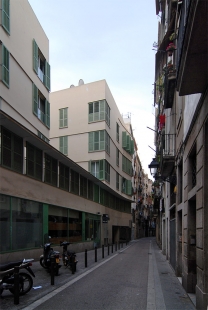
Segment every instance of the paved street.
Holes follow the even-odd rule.
[[[125,244],[116,251],[112,253],[111,246],[109,256],[107,246],[105,249],[104,259],[102,259],[102,251],[98,248],[98,255],[96,264],[94,258],[94,251],[88,251],[88,267],[85,269],[84,258],[84,253],[78,253],[78,271],[73,275],[62,266],[60,276],[56,277],[54,286],[50,286],[50,275],[40,267],[39,262],[33,263],[33,269],[36,275],[34,282],[34,289],[25,296],[20,297],[20,304],[15,306],[13,302],[13,297],[10,293],[4,292],[0,302],[0,309],[23,309],[27,310],[38,309],[68,309],[75,310],[82,309],[97,310],[101,309],[118,310],[123,309],[160,310],[164,309],[171,310],[181,309],[186,310],[196,309],[178,280],[169,264],[155,242],[155,238],[145,238],[131,242],[127,245]]]

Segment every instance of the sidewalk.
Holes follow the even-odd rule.
[[[104,258],[102,258],[102,248],[97,248],[97,262],[95,262],[95,250],[87,251],[87,269],[85,266],[85,252],[76,253],[78,262],[77,265],[77,270],[73,275],[70,269],[63,266],[61,261],[62,266],[59,271],[59,276],[55,276],[54,281],[54,286],[51,285],[51,277],[47,270],[43,269],[38,261],[33,262],[33,264],[31,268],[35,274],[35,278],[33,278],[33,287],[30,292],[23,296],[20,296],[19,301],[19,305],[14,305],[14,295],[7,290],[4,291],[0,299],[0,309],[2,310],[7,309],[11,310],[16,309],[23,309],[28,306],[35,301],[43,297],[51,292],[56,289],[62,286],[69,281],[70,281],[79,276],[88,270],[92,268],[103,261],[107,260],[108,258],[113,256],[119,249],[116,250],[114,244],[112,254],[112,246],[109,246],[109,256],[108,253],[108,247],[104,247]],[[123,248],[120,244],[120,250],[124,249],[130,245],[130,244],[123,243]]]

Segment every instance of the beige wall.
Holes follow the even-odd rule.
[[[3,83],[0,83],[0,92],[2,99],[3,97],[4,104],[2,104],[1,109],[12,117],[32,131],[37,133],[37,129],[48,138],[49,135],[48,130],[46,126],[40,122],[38,118],[33,115],[32,108],[32,82],[34,82],[38,88],[40,90],[47,100],[49,100],[49,95],[48,91],[36,74],[33,69],[33,39],[35,39],[41,51],[48,62],[49,62],[49,42],[28,1],[26,0],[16,0],[14,1],[10,1],[10,35],[7,34],[1,26],[0,29],[0,34],[1,40],[10,53],[10,86],[9,90]]]
[[[126,130],[126,126],[116,104],[108,86],[105,80],[99,81],[51,93],[50,95],[51,111],[51,122],[53,125],[50,131],[50,144],[59,150],[59,136],[68,136],[68,157],[76,162],[85,169],[88,170],[88,161],[93,160],[105,159],[111,164],[111,170],[110,187],[116,191],[116,171],[122,176],[129,180],[132,178],[130,176],[122,171],[122,154],[126,156],[130,161],[132,160],[131,156],[122,147],[122,131]],[[104,120],[88,124],[88,103],[94,101],[102,99],[106,99],[110,107],[110,129]],[[100,130],[104,130],[105,129],[110,136],[110,155],[103,151],[93,152],[88,153],[88,132]],[[59,109],[68,107],[68,128],[59,129]],[[120,135],[119,144],[116,140],[116,123],[118,123],[120,127]],[[120,163],[119,168],[116,164],[116,146],[120,152]]]

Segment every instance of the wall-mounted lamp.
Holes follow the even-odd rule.
[[[156,160],[156,158],[153,158],[153,159],[149,166],[148,167],[150,170],[151,175],[154,177],[156,173],[158,168],[159,168],[159,164]]]

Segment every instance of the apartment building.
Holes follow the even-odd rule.
[[[109,187],[108,182],[103,182],[87,171],[49,143],[50,132],[52,123],[51,118],[49,94],[50,86],[49,41],[27,0],[2,0],[0,4],[1,13],[0,18],[0,61],[1,65],[0,78],[0,172],[0,260],[4,261],[22,258],[22,250],[25,256],[30,255],[37,259],[41,253],[40,245],[47,241],[49,235],[53,244],[58,245],[61,240],[67,240],[73,243],[76,251],[92,249],[95,245],[99,246],[105,242],[119,241],[122,235],[123,240],[129,238],[131,215],[131,196]],[[70,141],[69,148],[80,141],[76,139],[76,143]]]
[[[172,0],[156,1],[156,14],[161,16],[158,34],[158,45],[156,55],[155,87],[156,127],[157,134],[155,139],[157,149],[156,160],[158,164],[155,179],[162,189],[156,198],[165,205],[157,212],[160,219],[159,232],[157,236],[158,243],[177,274],[182,280],[182,284],[186,291],[195,295],[197,309],[207,309],[208,303],[208,263],[207,224],[208,220],[207,191],[207,172],[208,160],[207,156],[208,92],[208,1],[185,0],[181,1]]]

